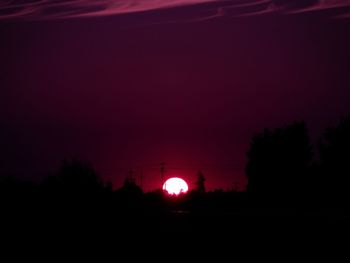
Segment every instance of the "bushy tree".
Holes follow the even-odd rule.
[[[329,199],[336,198],[338,203],[349,202],[350,198],[350,117],[341,119],[337,126],[327,128],[321,140],[319,149],[320,153],[321,173],[324,193],[329,193]]]
[[[248,162],[246,168],[246,174],[248,178],[247,190],[253,193],[257,193],[263,195],[272,195],[276,198],[287,197],[292,197],[303,192],[309,165],[313,156],[312,147],[310,143],[306,126],[304,122],[296,122],[290,125],[272,130],[265,129],[264,131],[255,135],[252,139],[249,151],[247,152]]]
[[[71,190],[78,192],[87,192],[94,191],[102,186],[100,178],[98,174],[95,170],[90,162],[74,159],[71,160],[64,160],[61,165],[59,172],[58,179],[61,185],[67,190],[73,189]]]

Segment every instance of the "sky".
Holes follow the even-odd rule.
[[[0,2],[0,176],[12,175],[27,179],[39,180],[56,171],[62,159],[73,157],[91,161],[104,180],[111,180],[116,187],[120,187],[129,170],[134,169],[137,175],[144,174],[143,189],[150,191],[160,187],[160,162],[166,162],[166,176],[182,176],[193,188],[198,170],[203,171],[208,189],[229,189],[237,185],[243,190],[245,182],[244,169],[251,136],[266,127],[274,128],[300,119],[308,122],[311,138],[316,141],[324,128],[335,123],[342,116],[350,113],[350,0],[306,0],[294,1],[246,0],[208,1],[194,0],[111,0],[93,1],[81,0],[59,1],[37,0],[9,0]]]

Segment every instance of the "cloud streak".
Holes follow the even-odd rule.
[[[59,19],[83,17],[92,17],[107,16],[145,12],[155,10],[173,9],[181,7],[198,5],[197,12],[193,10],[191,19],[197,20],[206,19],[212,19],[225,16],[247,16],[267,14],[294,14],[314,12],[325,12],[327,16],[350,17],[350,0],[6,0],[0,2],[0,20],[13,19],[40,20],[44,19]]]

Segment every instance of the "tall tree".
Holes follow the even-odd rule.
[[[247,191],[257,193],[264,195],[277,195],[280,197],[289,197],[294,198],[303,191],[309,166],[313,156],[312,146],[310,145],[306,124],[303,122],[296,122],[290,125],[272,130],[266,129],[262,132],[253,136],[249,151],[247,152],[248,162],[246,168],[246,174],[248,178]]]
[[[203,171],[199,171],[197,174],[196,189],[199,193],[204,193],[206,192],[205,183],[206,180],[203,173],[201,172]]]
[[[341,119],[337,126],[327,128],[322,137],[319,148],[320,154],[320,158],[323,183],[323,189],[324,193],[329,193],[329,199],[336,198],[338,202],[342,203],[343,201],[348,203],[350,199],[350,127],[350,117]]]

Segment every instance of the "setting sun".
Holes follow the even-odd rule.
[[[186,182],[182,179],[181,178],[173,177],[174,178],[169,178],[163,185],[163,190],[167,191],[168,194],[173,195],[178,195],[181,193],[186,193],[188,190],[188,186]]]

